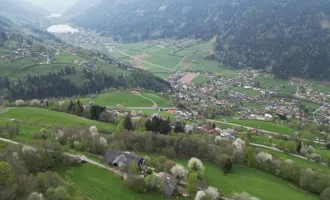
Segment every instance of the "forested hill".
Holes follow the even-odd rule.
[[[216,58],[226,66],[237,68],[249,67],[271,69],[277,77],[284,78],[291,76],[297,76],[318,79],[329,79],[330,73],[330,58],[329,54],[330,44],[330,2],[326,0],[208,0],[202,1],[198,0],[104,0],[99,4],[73,19],[73,22],[80,26],[95,29],[101,33],[114,36],[117,40],[128,41],[137,41],[156,38],[194,36],[200,38],[209,39],[217,35],[216,46],[218,53]]]
[[[73,17],[78,15],[82,13],[100,2],[100,0],[79,0],[76,2],[68,9],[63,13],[63,16],[69,17]]]
[[[14,23],[21,24],[25,24],[31,26],[35,28],[40,28],[44,29],[50,25],[52,23],[46,17],[49,13],[48,11],[40,7],[34,5],[24,0],[0,0],[0,17],[4,17],[10,20]]]

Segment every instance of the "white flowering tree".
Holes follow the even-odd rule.
[[[25,106],[26,103],[22,100],[17,100],[16,99],[15,104],[17,107],[24,106]]]
[[[246,144],[245,145],[245,141],[241,140],[242,139],[238,138],[233,142],[233,146],[234,145],[236,149],[243,150],[244,149]]]
[[[260,200],[259,198],[251,196],[251,195],[246,192],[241,192],[243,193],[234,193],[233,198],[236,200]]]
[[[307,149],[309,154],[313,154],[315,151],[314,147],[310,145],[307,147]]]
[[[172,167],[170,171],[171,171],[171,174],[175,177],[180,180],[185,180],[188,174],[188,172],[182,165],[178,164],[176,164],[176,165]]]
[[[272,162],[273,160],[273,156],[271,154],[263,152],[262,150],[261,152],[260,152],[256,155],[256,159],[259,163],[262,162],[268,162],[266,161]]]
[[[100,143],[103,147],[107,147],[108,146],[108,142],[107,142],[106,138],[102,137],[100,137]]]
[[[205,170],[205,168],[203,164],[200,159],[196,158],[192,157],[194,158],[191,158],[188,162],[188,170],[192,171],[196,171],[199,174],[203,174]]]
[[[41,104],[40,100],[34,99],[30,102],[31,107],[32,106],[40,106]]]
[[[206,193],[202,190],[201,190],[197,192],[194,200],[202,200],[206,195]]]
[[[37,149],[31,146],[24,145],[22,148],[22,153],[25,154],[31,155],[36,153],[37,151]]]
[[[59,128],[55,134],[55,138],[57,142],[58,141],[64,136],[64,132],[61,130]]]
[[[36,192],[31,193],[28,197],[27,200],[44,200],[44,198],[42,194],[40,192],[40,194]]]
[[[89,129],[89,131],[93,137],[98,135],[98,131],[96,127],[97,126],[91,126]]]
[[[220,194],[217,188],[209,186],[206,190],[205,193],[209,196],[211,200],[216,200],[220,199]]]

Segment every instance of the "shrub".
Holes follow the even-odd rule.
[[[22,100],[16,100],[15,103],[16,106],[19,107],[25,106],[26,103]]]

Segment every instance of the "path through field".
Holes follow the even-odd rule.
[[[157,103],[153,100],[149,98],[142,95],[141,93],[134,91],[133,93],[137,95],[150,101],[154,104],[152,105],[157,108],[158,107]]]

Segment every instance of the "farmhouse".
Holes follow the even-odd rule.
[[[173,197],[174,194],[177,186],[178,180],[171,175],[164,172],[159,172],[158,175],[162,180],[163,184],[162,185],[162,190],[163,194],[167,197]]]
[[[136,162],[136,164],[140,167],[144,166],[143,165],[144,159],[132,154],[129,152],[124,152],[113,150],[109,150],[105,153],[104,157],[104,161],[105,161],[110,165],[111,165],[115,167],[121,167],[131,162]]]

